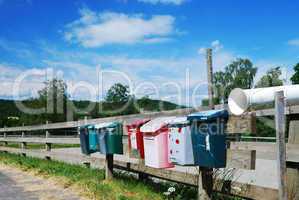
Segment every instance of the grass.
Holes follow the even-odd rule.
[[[25,171],[33,172],[37,175],[54,178],[57,178],[64,187],[68,187],[70,186],[80,190],[81,193],[92,199],[101,200],[161,200],[165,199],[178,200],[188,200],[197,199],[197,191],[195,187],[192,187],[181,184],[166,182],[155,183],[149,180],[145,182],[139,181],[133,176],[123,172],[115,173],[115,179],[111,181],[106,181],[104,178],[104,170],[96,169],[90,169],[83,166],[68,164],[56,161],[38,159],[38,158],[25,157],[13,154],[0,152],[0,163],[19,168]],[[217,193],[215,193],[212,199],[219,200],[241,200],[241,198],[231,197]],[[171,196],[167,197],[163,195],[170,187],[174,187],[176,191]]]
[[[124,176],[123,174],[117,174],[115,180],[111,181],[104,181],[104,171],[97,169],[89,169],[82,166],[66,164],[61,162],[54,161],[50,161],[27,157],[24,157],[12,154],[4,153],[0,153],[0,163],[20,168],[25,171],[33,171],[38,175],[63,179],[64,186],[72,186],[80,189],[86,195],[93,199],[106,200],[156,200],[163,199],[162,194],[155,190],[155,188],[150,185],[146,185],[128,176]]]
[[[78,148],[81,146],[78,144],[53,144],[52,143],[51,148],[55,149],[64,148]],[[26,147],[27,149],[36,150],[41,149],[45,149],[45,144],[29,143],[27,143]],[[20,148],[21,143],[8,143],[6,146],[6,147],[15,148]],[[4,143],[0,143],[0,146],[4,146]]]

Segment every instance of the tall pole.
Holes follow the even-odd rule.
[[[276,129],[277,151],[277,166],[278,176],[279,196],[278,200],[287,200],[287,182],[286,161],[286,154],[285,133],[285,106],[284,91],[277,91],[275,95],[275,119]]]
[[[199,174],[198,185],[198,200],[209,200],[212,194],[213,190],[213,170],[212,168],[200,167],[200,170],[201,174]],[[213,94],[213,72],[212,53],[212,49],[208,48],[206,57],[207,61],[207,69],[208,85],[209,105],[210,109],[214,109]]]
[[[209,105],[210,109],[214,109],[214,105],[213,98],[214,100],[213,95],[214,97],[213,88],[213,67],[212,54],[212,50],[213,49],[209,48],[207,50],[206,60],[207,58],[207,69],[208,85],[208,91],[209,101]]]

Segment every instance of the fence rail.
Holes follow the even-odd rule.
[[[199,177],[198,168],[194,167],[177,167],[174,169],[156,169],[145,166],[139,159],[129,158],[129,151],[124,151],[126,152],[125,156],[114,156],[114,168],[136,173],[140,173],[161,179],[196,186],[198,185]],[[51,159],[65,162],[73,164],[84,164],[93,167],[104,168],[106,161],[105,156],[99,155],[96,157],[73,153],[69,151],[65,152],[61,150],[53,150],[49,151],[43,150],[32,150],[24,148],[9,148],[11,147],[0,146],[0,151],[24,155],[33,157]],[[232,183],[231,188],[247,188],[241,192],[237,190],[231,189],[230,194],[241,196],[253,199],[263,199],[268,200],[276,199],[277,194],[277,190],[249,184],[240,183],[236,181]],[[228,168],[238,168],[250,170],[255,169],[255,158],[256,150],[247,150],[229,149],[227,157],[228,161]],[[59,144],[79,144],[79,138],[18,138],[8,137],[4,138],[0,138],[0,142],[9,143],[22,143]],[[215,190],[221,191],[222,188],[215,188]]]

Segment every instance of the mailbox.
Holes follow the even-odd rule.
[[[143,135],[140,130],[141,126],[148,122],[149,120],[150,119],[147,119],[143,120],[139,120],[135,121],[131,124],[127,125],[128,138],[128,142],[129,150],[131,153],[131,155],[144,159],[144,146]]]
[[[90,149],[89,132],[89,128],[88,130],[89,125],[85,125],[87,126],[83,126],[79,127],[80,144],[82,153],[88,155],[92,153],[95,153],[96,151],[92,149]]]
[[[226,143],[226,137],[225,130],[228,119],[228,112],[225,110],[210,110],[212,111],[207,111],[195,113],[188,116],[188,120],[191,124],[191,130],[192,144],[195,164],[202,167],[217,168],[222,168],[226,167],[226,156],[227,152]]]
[[[94,152],[100,151],[99,150],[99,145],[98,136],[96,131],[94,125],[88,125],[87,127],[88,131],[89,145],[89,149]]]
[[[157,168],[170,168],[175,166],[170,162],[169,158],[168,139],[168,124],[176,117],[161,117],[152,120],[142,126],[140,130],[144,137],[144,147],[145,161],[145,165],[150,167]]]
[[[169,154],[170,160],[173,164],[182,165],[190,165],[188,166],[194,165],[194,158],[192,145],[191,134],[191,128],[190,123],[191,122],[187,121],[187,117],[180,117],[173,120],[173,121],[169,123]]]
[[[99,149],[102,154],[123,154],[123,144],[122,140],[123,134],[123,128],[121,123],[117,122],[113,122],[109,123],[103,123],[95,125],[96,130],[99,143]]]

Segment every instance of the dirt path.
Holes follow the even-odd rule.
[[[35,176],[34,175],[6,165],[0,164],[0,199],[7,200],[84,200],[72,190],[68,188],[63,188],[63,186],[57,184],[55,181]]]

